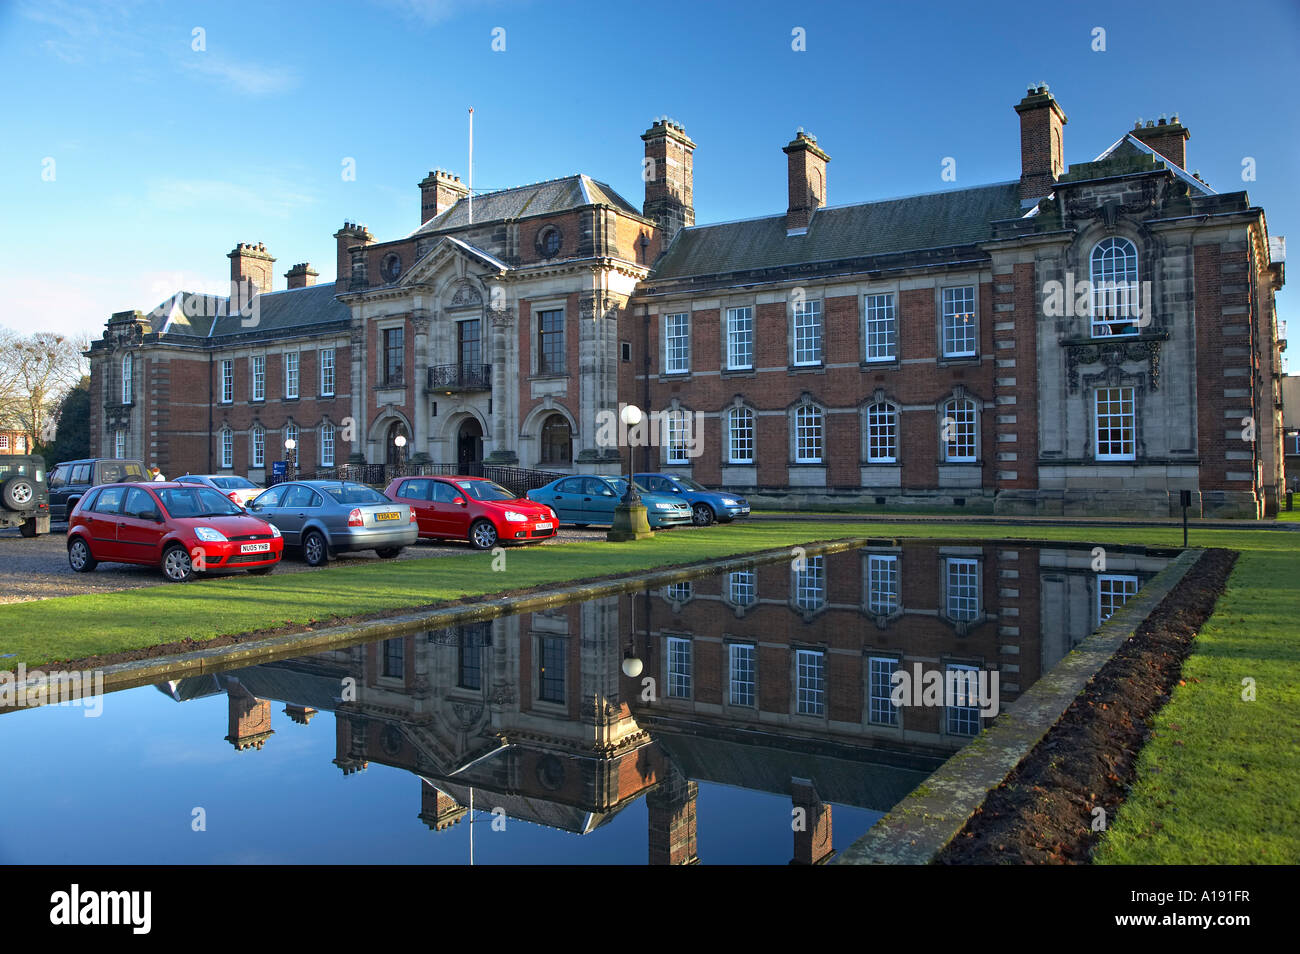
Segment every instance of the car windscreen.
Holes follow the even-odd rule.
[[[256,489],[256,485],[244,478],[240,477],[214,477],[210,479],[215,487],[225,490],[246,489]]]
[[[188,486],[181,488],[168,488],[157,491],[169,515],[175,518],[188,518],[209,516],[238,515],[244,512],[221,493],[206,487]]]
[[[100,462],[98,466],[98,483],[110,483],[144,481],[148,480],[140,464],[133,462],[109,460]]]
[[[707,488],[690,478],[686,477],[676,477],[675,482],[692,491],[707,491]]]
[[[456,482],[457,487],[468,497],[483,501],[498,501],[515,499],[517,495],[513,494],[505,488],[489,480],[477,480],[473,481],[460,481]]]
[[[621,497],[627,494],[627,481],[623,478],[617,478],[609,481],[615,486],[617,495]],[[641,481],[636,481],[637,492],[642,494],[651,493],[644,485]]]
[[[341,504],[352,506],[374,504],[392,504],[391,500],[379,492],[360,484],[345,483],[336,485],[328,485],[322,488],[332,499]]]

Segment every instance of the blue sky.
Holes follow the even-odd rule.
[[[1047,81],[1070,118],[1064,137],[1067,162],[1089,161],[1142,118],[1177,112],[1191,131],[1187,162],[1221,192],[1242,190],[1266,210],[1271,234],[1300,233],[1296,91],[1300,86],[1300,5],[1293,0],[1242,0],[1231,4],[1146,2],[897,4],[788,2],[612,4],[489,0],[353,0],[347,3],[170,3],[123,0],[107,5],[17,0],[0,4],[0,71],[7,94],[0,161],[0,279],[9,293],[0,324],[24,330],[99,331],[111,311],[151,307],[177,287],[217,290],[228,277],[226,254],[239,242],[265,242],[276,258],[276,287],[291,264],[310,260],[326,282],[334,277],[334,232],[345,219],[365,222],[381,240],[401,237],[419,224],[418,181],[434,166],[467,174],[467,107],[475,107],[475,187],[493,189],[585,171],[640,205],[641,134],[657,115],[675,117],[696,142],[695,195],[699,223],[775,213],[785,208],[785,144],[801,125],[829,152],[828,196],[832,205],[1014,179],[1019,173],[1017,102],[1030,82]],[[956,159],[956,183],[940,179],[944,157]],[[1298,293],[1288,288],[1278,297],[1285,320]],[[1242,162],[1254,158],[1257,180],[1242,182]],[[793,29],[805,30],[806,51],[792,50]],[[1105,51],[1093,51],[1095,27],[1105,29]],[[355,181],[341,176],[345,159],[355,159]],[[491,48],[497,27],[504,29],[505,51]]]

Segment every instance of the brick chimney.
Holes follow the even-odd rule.
[[[421,811],[418,816],[432,831],[443,831],[460,822],[467,815],[467,810],[456,802],[454,798],[442,792],[426,780],[421,779]]]
[[[826,165],[831,158],[818,147],[816,137],[799,129],[794,140],[782,148],[788,158],[788,191],[787,232],[792,233],[806,230],[816,209],[826,205]]]
[[[685,134],[683,125],[665,117],[655,121],[641,137],[644,143],[643,178],[645,182],[645,197],[642,214],[654,221],[663,233],[662,248],[666,248],[681,228],[693,226],[695,222],[693,199],[693,154],[696,144]]]
[[[259,293],[268,293],[272,291],[272,267],[275,260],[267,251],[265,245],[260,242],[256,245],[241,243],[227,256],[231,261],[231,283],[238,283],[249,280]]]
[[[271,710],[269,701],[256,698],[235,679],[227,686],[228,708],[228,734],[226,738],[238,751],[261,748],[274,732],[271,728]]]
[[[1189,131],[1180,123],[1178,115],[1174,114],[1171,121],[1162,115],[1158,121],[1147,121],[1144,126],[1139,120],[1131,134],[1181,169],[1186,169],[1186,142],[1190,137]]]
[[[1050,194],[1056,180],[1064,170],[1063,149],[1063,128],[1068,119],[1045,83],[1029,86],[1026,96],[1014,107],[1020,116],[1022,164],[1019,195],[1022,200],[1042,198]]]
[[[288,288],[292,289],[313,286],[319,275],[318,271],[311,267],[309,263],[298,263],[285,273]]]
[[[354,258],[351,250],[355,247],[363,248],[374,242],[374,237],[365,226],[350,222],[345,222],[342,228],[334,234],[337,244],[337,261],[336,290],[345,291],[352,287],[353,280],[360,281],[359,287],[365,287],[367,283],[363,258],[359,275],[354,275],[353,266]]]
[[[469,187],[462,183],[459,177],[439,169],[431,171],[427,177],[419,183],[421,194],[421,225],[451,208],[459,200],[469,195]]]

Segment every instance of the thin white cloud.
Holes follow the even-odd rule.
[[[502,5],[492,0],[372,0],[376,5],[394,12],[403,17],[429,26],[438,24],[454,16],[472,9],[495,5]]]
[[[245,95],[256,96],[276,95],[291,90],[299,85],[300,79],[297,73],[285,67],[271,66],[233,60],[223,57],[219,54],[205,51],[191,54],[181,61],[186,68],[222,83]]]
[[[161,179],[150,183],[146,190],[145,201],[158,210],[169,213],[200,213],[204,218],[229,215],[236,211],[241,215],[281,218],[286,218],[298,210],[316,203],[316,197],[274,180],[267,180],[256,188],[221,180],[197,179]]]

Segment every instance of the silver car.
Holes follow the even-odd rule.
[[[199,475],[188,474],[175,478],[176,483],[201,485],[216,489],[241,507],[246,507],[248,503],[262,492],[262,488],[243,477],[232,475]]]
[[[321,566],[328,562],[330,555],[341,552],[374,549],[380,558],[396,558],[404,547],[416,543],[419,531],[415,512],[409,505],[399,504],[363,484],[340,481],[312,480],[277,484],[257,496],[247,507],[248,512],[270,522],[280,530],[286,547],[299,547],[308,566]]]

